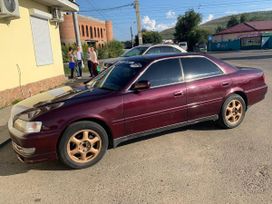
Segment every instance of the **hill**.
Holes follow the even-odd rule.
[[[260,11],[258,12],[242,13],[240,14],[227,16],[212,20],[201,25],[200,27],[207,30],[212,34],[214,34],[216,29],[219,26],[223,26],[224,28],[227,24],[227,23],[231,17],[232,16],[236,16],[234,17],[240,18],[240,16],[244,14],[249,21],[258,20],[272,20],[272,11]],[[159,33],[162,35],[163,39],[171,39],[175,38],[173,37],[175,30],[175,28],[169,28],[171,29],[167,29]]]

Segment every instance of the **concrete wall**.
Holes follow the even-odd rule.
[[[31,0],[19,0],[20,8],[20,18],[11,21],[0,19],[0,72],[1,70],[0,79],[0,99],[1,97],[1,91],[18,87],[20,85],[25,85],[47,79],[58,77],[64,77],[64,73],[59,32],[59,28],[54,24],[49,24],[53,58],[53,64],[42,66],[37,66],[36,63],[30,18],[29,9],[35,8],[49,13],[49,8]],[[17,65],[19,66],[21,73],[21,84],[19,83],[20,79]]]

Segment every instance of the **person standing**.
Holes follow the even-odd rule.
[[[83,59],[83,54],[79,46],[77,49],[76,58],[77,56],[77,61],[76,65],[77,63],[78,73],[78,78],[82,78],[82,73]]]
[[[70,75],[70,79],[73,79],[74,77],[74,70],[76,65],[75,62],[74,49],[73,51],[72,47],[69,47],[68,55],[69,63]]]
[[[88,66],[90,74],[90,77],[96,77],[98,74],[97,68],[98,64],[98,60],[97,55],[93,47],[89,47],[88,50]]]

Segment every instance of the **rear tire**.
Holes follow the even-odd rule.
[[[108,146],[108,137],[107,133],[103,127],[98,124],[94,122],[86,121],[81,121],[72,124],[66,129],[59,143],[58,148],[59,157],[62,163],[71,168],[76,169],[80,169],[89,167],[95,164],[102,159],[107,150]]]
[[[241,124],[245,116],[246,109],[246,105],[244,100],[241,96],[237,94],[232,94],[234,95],[230,95],[225,101],[222,107],[219,120],[219,124],[222,128],[229,129],[235,128]]]

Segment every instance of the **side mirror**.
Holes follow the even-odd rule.
[[[151,85],[149,81],[138,81],[140,82],[135,82],[137,83],[133,84],[131,89],[135,91],[139,91],[149,89]]]

